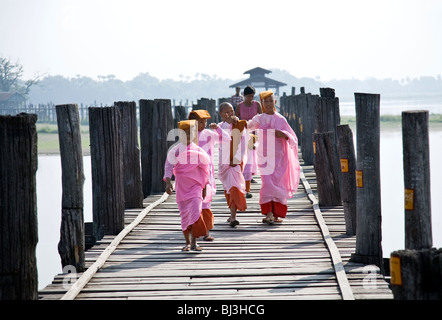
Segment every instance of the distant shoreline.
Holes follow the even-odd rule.
[[[57,128],[56,124],[41,123],[37,124],[38,142],[38,155],[59,155],[59,150]],[[381,115],[380,120],[381,132],[390,132],[401,131],[402,129],[401,115]],[[83,156],[90,156],[89,127],[83,125],[81,129]],[[442,131],[442,114],[430,114],[429,119],[429,127],[430,131]],[[341,124],[348,124],[354,133],[356,130],[356,116],[341,116]]]
[[[380,124],[381,132],[402,131],[402,120],[401,115],[380,115]],[[429,114],[429,131],[442,131],[442,114]],[[356,125],[356,116],[341,116],[341,124],[348,124],[354,132]]]

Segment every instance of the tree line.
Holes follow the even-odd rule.
[[[225,79],[197,72],[194,76],[180,76],[180,80],[168,79],[161,80],[146,72],[140,73],[132,79],[127,81],[118,80],[114,75],[99,76],[95,79],[85,76],[78,75],[71,78],[59,75],[38,75],[33,79],[23,80],[23,66],[8,59],[0,57],[0,92],[17,92],[21,94],[27,99],[27,103],[38,104],[52,104],[81,103],[88,105],[111,105],[115,101],[137,101],[141,99],[150,99],[159,98],[170,99],[177,105],[188,105],[202,97],[216,99],[229,97],[234,94],[234,89],[228,87],[242,79]],[[354,101],[354,92],[380,93],[383,99],[433,98],[442,96],[442,79],[440,74],[436,77],[424,76],[413,78],[394,79],[390,78],[382,79],[371,78],[363,79],[334,79],[326,81],[322,81],[319,76],[314,78],[302,77],[296,77],[285,70],[271,69],[272,73],[268,77],[288,84],[280,89],[280,94],[291,94],[293,86],[296,94],[300,92],[300,87],[304,87],[306,92],[319,94],[319,88],[327,87],[334,88],[337,96],[342,101]],[[257,88],[258,92],[265,89]]]
[[[55,104],[70,103],[84,103],[90,105],[98,104],[109,105],[116,101],[137,101],[141,99],[147,99],[162,98],[174,100],[176,105],[187,105],[202,97],[215,99],[229,97],[234,94],[234,90],[228,86],[242,79],[225,79],[198,73],[192,77],[183,77],[179,80],[169,79],[161,80],[147,73],[141,73],[131,80],[127,81],[118,80],[114,75],[100,76],[96,79],[84,76],[69,78],[60,75],[43,77],[30,91],[28,98],[28,103],[44,103],[51,102]],[[336,95],[342,101],[353,101],[355,92],[380,93],[383,99],[427,98],[442,95],[442,80],[440,75],[436,77],[426,76],[417,78],[391,79],[340,79],[321,81],[319,77],[313,78],[298,78],[283,70],[274,69],[270,77],[288,84],[280,89],[280,93],[291,94],[293,86],[297,95],[300,91],[299,87],[305,87],[305,91],[315,94],[319,94],[319,87],[330,87],[335,89]],[[265,89],[257,88],[258,92]]]

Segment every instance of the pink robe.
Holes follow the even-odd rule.
[[[176,199],[180,213],[182,230],[185,231],[188,227],[192,225],[199,219],[201,215],[203,198],[202,197],[202,190],[209,182],[209,171],[210,159],[205,151],[193,143],[186,146],[180,143],[178,143],[169,150],[165,164],[165,172],[163,180],[167,178],[171,178],[172,174],[175,175],[175,183]]]
[[[245,179],[245,181],[251,181],[254,175],[258,173],[257,156],[256,148],[257,142],[253,143],[252,139],[254,138],[250,137],[249,138],[247,154],[247,162],[244,166],[243,174]],[[253,149],[253,146],[255,146],[255,149]]]
[[[257,174],[257,160],[256,149],[251,149],[249,148],[247,152],[247,163],[244,164],[243,174],[246,181],[250,181],[252,179],[253,175]],[[240,103],[241,107],[240,108],[240,120],[251,120],[254,116],[258,114],[258,108],[257,101],[253,101],[250,107],[245,106],[244,102]],[[250,139],[252,138],[247,138]]]
[[[240,164],[238,164],[235,166],[230,166],[230,141],[223,141],[220,146],[219,157],[218,178],[222,181],[223,187],[227,194],[230,194],[230,189],[235,186],[238,190],[244,194],[246,193],[245,188],[245,181],[242,172]],[[242,130],[241,142],[234,157],[241,162],[241,161],[245,162],[246,160],[247,141],[246,138],[247,134],[247,130]],[[228,124],[227,122],[222,122],[217,125],[220,127],[230,135],[232,130],[232,124]]]
[[[206,196],[203,201],[202,208],[205,209],[210,209],[212,200],[216,193],[216,187],[214,165],[214,150],[215,144],[221,143],[223,141],[230,143],[230,134],[225,131],[220,127],[219,127],[214,131],[206,129],[198,132],[198,143],[201,148],[206,151],[210,158],[209,172],[210,174],[209,179],[209,183],[206,188]]]
[[[262,204],[272,201],[287,204],[287,199],[292,197],[298,188],[300,175],[300,168],[298,156],[298,140],[296,135],[283,116],[278,113],[270,115],[264,113],[255,116],[252,120],[248,121],[248,130],[257,130],[259,144],[258,145],[258,165],[261,175],[262,183],[259,203]],[[288,140],[275,137],[274,130],[281,130],[288,138]]]

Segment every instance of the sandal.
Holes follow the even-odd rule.
[[[235,227],[240,224],[238,220],[234,220],[230,222],[230,226],[233,227]]]
[[[183,247],[181,251],[184,252],[186,252],[190,251],[191,247],[190,245],[187,245]]]
[[[271,218],[267,217],[265,218],[263,218],[262,221],[264,223],[266,223],[270,225],[274,224],[274,222],[276,222],[274,218],[272,216]],[[282,221],[283,220],[279,221],[282,222]]]
[[[207,235],[203,237],[203,240],[206,241],[214,241],[214,237],[210,236],[211,235]]]
[[[282,223],[283,221],[283,220],[278,218],[277,216],[274,220],[275,223]]]
[[[190,248],[192,249],[190,250],[197,251],[202,251],[203,249],[203,248],[196,244]]]

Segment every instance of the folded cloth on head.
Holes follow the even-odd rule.
[[[194,110],[189,113],[189,120],[191,116],[191,115],[195,115],[198,119],[210,119],[211,117],[208,111],[203,109],[198,109],[200,110]]]

